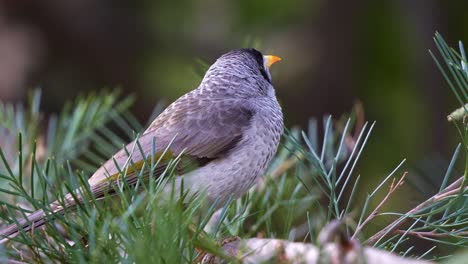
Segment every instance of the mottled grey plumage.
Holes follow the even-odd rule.
[[[175,156],[182,152],[191,159],[200,162],[201,166],[176,177],[178,183],[183,176],[185,186],[193,192],[206,192],[210,203],[218,199],[218,205],[224,204],[231,195],[237,197],[249,189],[264,172],[277,149],[283,129],[283,118],[263,55],[254,49],[242,49],[229,52],[222,56],[210,67],[198,88],[182,96],[163,111],[152,123],[138,140],[143,149],[143,154],[149,157],[152,153],[152,143],[154,138],[156,143],[156,152],[161,152],[170,144],[169,149]],[[88,182],[97,197],[112,190],[108,178],[118,172],[115,162],[122,168],[128,165],[128,156],[125,150],[121,150],[95,172]],[[20,225],[26,230],[36,228],[44,223],[44,212],[36,212],[28,217],[31,224],[24,221]],[[4,237],[14,236],[19,228],[15,225],[0,231]],[[132,162],[136,163],[142,161],[142,153],[136,149],[131,155]],[[128,183],[136,182],[136,175],[127,175]],[[135,149],[135,141],[127,145],[127,150]],[[59,212],[64,209],[54,202],[55,211]],[[75,204],[70,195],[70,206]],[[165,167],[162,163],[161,170]]]

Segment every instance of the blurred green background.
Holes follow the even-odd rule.
[[[454,47],[460,39],[468,45],[468,1],[401,0],[393,1],[356,0],[352,1],[260,0],[223,1],[211,0],[189,1],[150,0],[134,1],[113,0],[101,1],[82,0],[66,1],[53,0],[25,1],[6,0],[0,2],[0,99],[4,101],[26,101],[28,90],[40,86],[43,91],[42,109],[47,113],[59,112],[66,100],[96,89],[120,87],[124,95],[135,94],[138,101],[131,110],[145,124],[156,103],[162,101],[168,103],[197,86],[203,73],[199,60],[210,64],[220,55],[230,50],[248,45],[259,45],[264,53],[272,53],[284,59],[272,69],[273,81],[285,113],[287,127],[299,125],[305,128],[310,117],[320,118],[330,112],[335,118],[351,111],[355,101],[361,101],[366,119],[378,121],[365,151],[358,172],[374,186],[404,158],[409,158],[405,169],[410,170],[414,188],[429,193],[437,189],[457,141],[457,132],[446,120],[446,115],[458,106],[427,50],[436,50],[431,36],[438,30]],[[407,190],[400,198],[404,208],[415,205],[417,196]]]

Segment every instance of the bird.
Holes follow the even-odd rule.
[[[92,174],[88,181],[89,188],[96,199],[112,192],[120,180],[120,171],[127,169],[125,181],[130,185],[135,185],[139,176],[132,168],[141,167],[146,158],[162,160],[154,170],[153,177],[158,177],[169,164],[160,157],[167,155],[175,157],[181,154],[197,167],[183,165],[177,169],[174,187],[179,189],[181,184],[192,193],[205,193],[208,204],[224,205],[231,197],[237,198],[250,189],[265,172],[267,167],[277,150],[283,130],[283,114],[274,89],[269,68],[282,59],[274,55],[264,55],[254,48],[244,48],[230,51],[220,56],[208,69],[198,87],[180,97],[159,114],[142,134],[115,154]],[[30,214],[25,218],[0,230],[0,239],[3,243],[23,232],[35,230],[44,225],[51,214],[65,213],[65,209],[73,207],[85,199],[77,193],[65,195],[65,202],[54,201],[50,205],[50,213],[39,210]],[[136,148],[137,141],[139,151],[128,151]]]

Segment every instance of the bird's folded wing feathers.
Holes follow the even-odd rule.
[[[114,180],[119,175],[119,169],[123,171],[127,168],[132,170],[131,162],[139,167],[143,164],[144,158],[151,159],[152,152],[156,155],[155,160],[159,159],[168,147],[168,151],[164,156],[155,171],[162,172],[170,159],[178,155],[182,152],[187,160],[197,162],[201,165],[225,155],[239,143],[251,122],[254,112],[245,104],[230,100],[206,100],[189,97],[182,97],[170,106],[154,120],[142,136],[128,145],[117,153],[92,175],[89,181],[91,187],[100,183]],[[182,161],[180,165],[185,166],[187,162]],[[153,141],[155,147],[153,151]]]

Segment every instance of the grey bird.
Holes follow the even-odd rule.
[[[277,149],[283,130],[283,116],[281,108],[277,100],[269,71],[270,66],[281,58],[270,55],[265,56],[255,49],[240,49],[231,51],[221,56],[207,71],[199,87],[182,96],[164,110],[138,139],[142,151],[133,151],[128,155],[128,151],[135,149],[136,141],[132,142],[118,152],[94,173],[88,181],[94,196],[99,198],[112,192],[121,179],[116,162],[121,170],[127,168],[126,181],[131,185],[136,183],[138,177],[130,167],[131,161],[141,167],[145,158],[162,158],[150,156],[153,154],[160,155],[168,147],[170,156],[176,156],[181,153],[198,166],[188,171],[181,168],[175,181],[177,187],[183,177],[184,187],[195,193],[205,192],[209,203],[225,204],[231,196],[238,197],[251,188],[265,171]],[[3,242],[19,234],[21,229],[27,231],[36,229],[44,224],[49,213],[40,210],[31,214],[25,219],[6,227],[0,231],[0,238]],[[75,198],[68,193],[65,203],[54,202],[50,205],[52,213],[63,213],[65,208],[71,207],[82,201],[82,197]],[[152,176],[157,177],[166,168],[167,163],[161,162]]]

